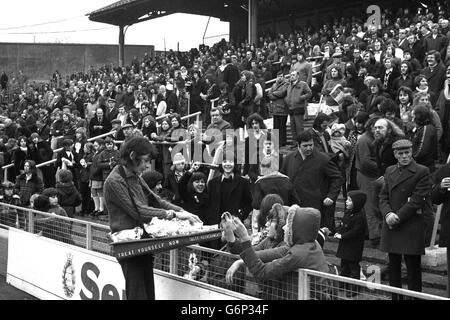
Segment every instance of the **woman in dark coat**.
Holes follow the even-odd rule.
[[[431,115],[427,107],[418,105],[414,109],[414,122],[417,124],[412,136],[413,150],[413,157],[417,163],[427,166],[432,174],[435,170],[435,160],[437,160],[438,155],[437,136],[435,127],[431,123]]]
[[[365,231],[366,226],[364,217],[362,211],[367,197],[366,194],[359,190],[348,191],[347,197],[345,214],[342,221],[340,227],[337,228],[337,232],[334,237],[340,239],[336,256],[341,258],[341,276],[350,277],[356,279],[360,279],[360,266],[359,264],[362,259],[362,254],[364,249]],[[355,288],[353,286],[348,293],[352,294],[356,294]]]
[[[447,275],[449,271],[450,261],[450,251],[448,248],[450,245],[450,163],[447,163],[438,170],[435,175],[434,182],[434,186],[431,195],[432,202],[437,205],[442,205],[440,220],[441,226],[439,236],[439,247],[447,247]],[[447,290],[448,297],[450,297],[450,277],[448,277]]]
[[[24,167],[25,161],[31,157],[31,151],[28,145],[28,140],[25,136],[21,136],[18,140],[18,147],[14,152],[14,165],[16,173],[16,174],[20,174],[23,171]]]

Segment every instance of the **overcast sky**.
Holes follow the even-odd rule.
[[[115,2],[115,0],[2,0],[2,16],[0,20],[0,42],[17,42],[84,43],[118,44],[118,27],[101,23],[91,22],[86,15],[91,12]],[[188,50],[201,44],[207,23],[209,17],[184,14],[174,14],[168,16],[137,24],[128,28],[125,38],[126,44],[132,44],[155,45],[156,50],[172,49],[176,50],[178,41],[182,51]],[[223,37],[228,38],[227,36],[220,36],[229,33],[229,23],[221,21],[215,18],[211,18],[205,37],[218,36],[214,38],[205,40],[205,44],[211,44],[217,42]]]

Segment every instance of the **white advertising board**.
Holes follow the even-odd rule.
[[[122,299],[124,295],[125,284],[121,268],[116,259],[112,257],[59,242],[15,229],[10,229],[9,235],[8,248],[7,282],[14,286],[43,300],[54,299],[77,300],[111,300]]]

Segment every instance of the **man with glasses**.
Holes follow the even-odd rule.
[[[140,175],[146,168],[152,152],[152,147],[148,139],[144,137],[133,137],[121,147],[120,154],[122,163],[113,169],[105,182],[104,187],[105,200],[109,216],[110,229],[112,233],[139,227],[143,228],[143,223],[149,223],[154,217],[170,220],[176,218],[194,223],[202,222],[197,216],[185,211],[181,208],[163,200],[149,188]],[[125,278],[125,283],[127,300],[155,300],[153,269],[153,255],[143,255],[124,259],[119,261]]]

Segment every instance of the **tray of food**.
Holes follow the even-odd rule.
[[[142,228],[137,228],[130,230],[126,230],[110,235],[112,251],[113,256],[120,260],[121,259],[148,254],[154,254],[190,245],[213,240],[221,238],[222,231],[217,225],[213,226],[206,226],[200,223],[196,224],[191,224],[187,221],[178,219],[168,220],[153,218],[149,224],[144,224],[145,230],[150,236],[150,238],[141,239],[143,232]]]

